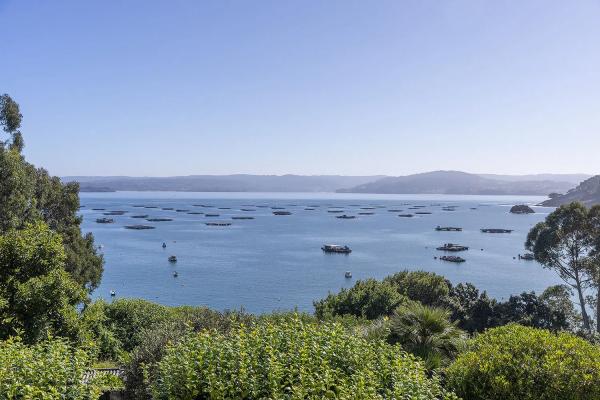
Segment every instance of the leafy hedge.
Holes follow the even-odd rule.
[[[250,328],[242,326],[224,334],[213,331],[204,331],[190,337],[178,345],[169,348],[157,367],[158,375],[150,384],[155,399],[264,399],[321,399],[325,398],[348,399],[456,399],[454,395],[444,392],[436,378],[428,378],[423,366],[413,357],[401,351],[400,347],[388,345],[382,341],[370,342],[347,333],[341,325],[333,323],[317,324],[303,321],[296,315],[284,321],[275,322],[263,321]]]
[[[461,355],[447,370],[447,387],[454,390],[461,397],[471,400],[485,399],[490,400],[555,400],[585,400],[600,399],[600,348],[572,335],[564,333],[554,334],[549,331],[525,327],[513,324],[489,330],[472,340],[469,351]]]
[[[16,339],[11,339],[0,342],[0,399],[59,399],[72,400],[95,399],[99,398],[99,387],[93,381],[90,385],[83,384],[83,376],[88,367],[90,361],[87,354],[82,350],[75,349],[62,340],[53,340],[42,342],[32,346],[28,346]]]

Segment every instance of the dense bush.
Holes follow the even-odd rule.
[[[0,343],[0,399],[61,399],[70,400],[97,399],[99,395],[99,384],[92,382],[88,384],[83,384],[83,376],[89,366],[90,360],[84,351],[73,348],[63,341],[59,340],[44,341],[32,346],[27,346],[18,340],[10,339]]]
[[[328,319],[335,316],[350,315],[371,319],[389,316],[397,306],[413,302],[417,302],[428,306],[441,307],[451,311],[451,320],[457,322],[458,327],[471,333],[482,332],[486,329],[514,322],[524,325],[556,331],[567,330],[577,331],[579,319],[572,305],[568,288],[561,286],[551,286],[540,297],[532,292],[511,296],[507,302],[499,302],[489,297],[485,291],[481,292],[471,283],[460,283],[454,286],[444,277],[431,272],[419,271],[401,271],[380,281],[369,279],[365,281],[358,281],[351,289],[343,289],[337,294],[330,293],[326,298],[313,302],[316,316],[321,319]]]
[[[330,294],[324,299],[314,302],[315,314],[318,318],[323,319],[339,315],[352,315],[369,319],[375,319],[381,316],[390,315],[394,309],[407,301],[407,298],[399,293],[394,285],[389,282],[382,282],[373,279],[359,280],[351,289],[342,289],[338,294]]]
[[[126,381],[126,391],[129,399],[151,399],[149,390],[145,382],[144,376],[152,378],[157,374],[155,366],[163,357],[168,345],[176,344],[183,340],[189,334],[203,330],[211,330],[223,333],[227,332],[234,326],[253,323],[257,317],[248,314],[237,312],[229,312],[221,313],[202,307],[164,307],[164,316],[159,321],[155,319],[152,323],[145,326],[137,326],[138,318],[125,318],[112,323],[119,323],[136,321],[136,324],[130,325],[128,329],[136,330],[135,335],[135,346],[129,354],[128,361],[125,367]],[[139,317],[138,311],[134,309],[141,304],[142,310],[152,310],[145,302],[140,300],[134,301],[128,300],[128,309]],[[119,315],[123,317],[123,303],[115,305],[120,311]],[[125,346],[131,346],[134,342],[128,342]]]
[[[12,230],[0,235],[0,338],[6,338],[21,332],[25,341],[33,343],[44,338],[49,334],[77,339],[80,335],[77,306],[86,299],[86,292],[64,269],[66,257],[61,236],[53,231],[44,223],[26,224],[21,230]]]
[[[421,271],[409,271],[405,270],[385,278],[383,282],[390,282],[395,286],[397,291],[407,297],[411,300],[416,301],[429,306],[445,306],[452,287],[451,283],[444,277],[431,272]]]
[[[491,329],[472,340],[469,351],[461,355],[457,359],[447,370],[447,386],[466,400],[553,400],[558,399],[591,400],[600,398],[600,348],[567,333],[555,334],[545,330],[536,329],[513,324],[502,327]]]
[[[377,399],[392,398],[437,399],[456,398],[442,390],[436,378],[430,379],[421,364],[398,347],[389,345],[381,341],[369,342],[348,333],[341,325],[333,323],[303,323],[299,318],[292,317],[274,324],[265,320],[252,327],[238,327],[226,334],[213,331],[205,331],[190,337],[178,345],[169,348],[158,366],[158,376],[151,383],[152,392],[156,399],[290,399]]]

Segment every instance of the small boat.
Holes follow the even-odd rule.
[[[177,257],[175,255],[171,255],[168,259],[169,262],[173,263],[177,262]]]
[[[374,212],[360,212],[357,214],[362,215],[374,215]]]
[[[219,214],[205,214],[205,217],[218,217],[221,215]]]
[[[350,215],[343,214],[345,215],[336,216],[336,218],[341,219],[352,219],[356,218],[356,216]]]
[[[373,210],[376,208],[374,207],[362,207],[359,209],[366,210]]]
[[[228,207],[220,207],[217,209],[224,210],[229,210],[232,208]]]
[[[514,230],[507,229],[493,228],[483,228],[482,227],[481,232],[486,233],[510,233]]]
[[[432,214],[432,212],[422,211],[418,212],[415,212],[415,214],[422,215],[427,215]]]
[[[326,212],[331,213],[341,213],[345,210],[339,210],[335,209],[333,210],[329,210]]]
[[[246,212],[251,212],[256,211],[255,209],[243,208],[240,210]]]
[[[166,208],[162,208],[162,210],[173,210],[173,208],[171,207],[164,207]]]
[[[437,231],[455,231],[457,232],[462,231],[462,228],[458,227],[443,227],[438,225],[435,229]]]
[[[442,256],[438,259],[445,261],[457,263],[461,263],[466,261],[464,258],[456,256]]]
[[[352,278],[352,273],[350,271],[346,271],[345,274],[345,278]]]
[[[105,208],[92,208],[93,211],[105,211]]]
[[[205,225],[210,226],[229,226],[232,224],[229,222],[206,222]]]
[[[282,207],[271,207],[272,210],[283,210],[286,208]]]
[[[309,211],[313,211],[316,209],[314,208],[304,208],[304,210]]]
[[[165,222],[174,220],[170,218],[165,218],[159,217],[161,218],[150,218],[146,219],[147,221],[152,222]]]
[[[179,212],[187,212],[191,210],[187,209],[177,209],[174,211]]]
[[[205,213],[201,212],[197,212],[193,211],[195,212],[187,212],[187,214],[192,215],[201,215]]]
[[[173,275],[175,278],[178,277],[178,273],[179,272],[175,271],[174,270]]]
[[[250,216],[233,216],[232,219],[235,220],[251,220],[255,218],[251,216]]]
[[[155,209],[159,207],[157,206],[144,206],[144,208],[151,209]]]
[[[413,214],[399,214],[398,217],[406,217],[408,218],[413,217]]]
[[[110,290],[110,295],[111,297],[115,297],[116,295],[116,294],[115,290]]]
[[[111,218],[98,218],[97,220],[96,218],[96,223],[108,224],[109,223],[114,223],[114,220]]]
[[[325,252],[328,253],[337,253],[348,254],[352,252],[352,251],[348,246],[344,246],[332,244],[324,244],[321,249]]]
[[[273,214],[276,215],[291,215],[292,213],[288,211],[274,211]]]
[[[166,243],[164,242],[163,241],[162,246],[163,249],[167,247]]]
[[[444,245],[436,248],[437,250],[444,251],[456,252],[461,251],[465,251],[469,249],[469,247],[451,243],[445,243]]]
[[[517,258],[530,261],[535,259],[535,258],[534,254],[530,253],[526,253],[522,255],[520,253]]]
[[[142,214],[138,215],[132,215],[131,218],[141,219],[145,219],[149,217],[149,215],[147,214]]]

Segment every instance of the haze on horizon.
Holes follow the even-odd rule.
[[[0,0],[0,27],[3,61],[0,65],[0,92],[10,94],[21,106],[27,158],[57,175],[108,175],[163,176],[199,174],[289,174],[398,175],[435,170],[459,170],[476,173],[520,174],[541,173],[600,173],[600,2],[592,0],[571,2],[549,1],[442,2],[432,1],[307,1],[206,1],[48,2]]]

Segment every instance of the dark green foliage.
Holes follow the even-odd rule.
[[[508,301],[498,304],[495,311],[495,318],[494,325],[499,326],[514,322],[522,325],[556,331],[562,330],[566,330],[570,328],[570,319],[573,314],[572,310],[568,311],[560,308],[553,308],[554,304],[546,301],[545,296],[536,296],[534,292],[530,292],[519,295],[510,297]]]
[[[9,148],[20,152],[24,145],[22,135],[18,130],[21,124],[22,116],[19,109],[19,106],[9,95],[5,94],[0,97],[0,125],[4,131],[10,135],[10,140],[0,141],[0,149],[6,148],[6,144],[9,144]]]
[[[577,326],[577,313],[569,306],[570,300],[569,294],[563,289],[556,288],[539,297],[532,292],[511,296],[507,302],[499,302],[489,297],[486,292],[481,292],[473,285],[469,283],[453,286],[443,276],[421,271],[403,271],[386,278],[381,282],[373,280],[359,281],[351,289],[344,289],[337,294],[330,294],[324,299],[314,302],[316,316],[321,319],[345,315],[350,315],[372,319],[390,315],[397,305],[413,302],[444,308],[451,312],[451,320],[457,322],[458,327],[470,333],[481,332],[489,328],[515,322],[534,327],[555,330],[575,330]]]
[[[444,309],[426,306],[418,303],[412,303],[397,309],[391,319],[388,341],[393,344],[397,343],[401,345],[403,349],[423,359],[428,369],[432,370],[447,365],[458,353],[463,348],[466,341],[466,334],[450,320],[450,312]]]
[[[75,306],[85,300],[87,294],[63,269],[65,257],[60,235],[52,231],[43,223],[28,225],[22,230],[12,230],[0,236],[0,337],[5,338],[20,331],[27,342],[34,342],[45,337],[50,333],[71,338],[79,337],[78,315]]]
[[[407,301],[407,298],[400,294],[392,283],[388,282],[382,282],[372,279],[361,281],[360,279],[351,289],[343,289],[337,294],[330,294],[324,299],[314,302],[316,316],[321,319],[337,315],[352,315],[369,319],[373,319],[385,315],[390,315],[396,307]]]
[[[169,348],[157,367],[158,375],[149,383],[155,400],[170,399],[190,400],[197,399],[322,399],[326,398],[347,399],[450,399],[456,397],[443,390],[436,379],[429,378],[421,365],[399,348],[380,341],[370,342],[350,334],[341,325],[328,323],[306,323],[297,318],[292,317],[285,321],[272,322],[264,320],[252,327],[239,326],[226,334],[213,331],[205,331],[190,337],[178,345]]]
[[[476,332],[481,332],[487,328],[495,325],[494,316],[494,311],[497,304],[496,300],[489,298],[486,292],[480,293],[478,289],[473,285],[469,283],[460,283],[452,288],[448,302],[448,307],[452,312],[452,320],[458,321],[459,327],[471,333]]]
[[[34,194],[36,181],[30,177],[36,172],[33,167],[25,162],[21,154],[17,150],[3,149],[0,146],[0,233],[7,230],[20,228],[27,222],[31,222],[40,216],[36,207],[37,203]]]
[[[450,282],[442,276],[430,272],[422,271],[407,271],[405,270],[385,278],[383,282],[390,282],[396,287],[398,292],[411,300],[419,302],[425,305],[434,306],[443,306],[450,292],[452,286]]]
[[[526,248],[533,252],[536,259],[545,267],[555,271],[562,280],[576,291],[580,305],[584,328],[590,331],[591,325],[586,311],[584,290],[592,279],[588,274],[589,262],[593,256],[595,235],[592,228],[588,209],[580,203],[574,202],[560,207],[546,217],[545,221],[534,226],[529,233],[525,244]]]
[[[13,135],[11,147],[0,146],[0,233],[13,229],[21,229],[28,223],[43,221],[53,230],[62,235],[66,253],[65,270],[78,282],[91,291],[99,284],[103,269],[103,261],[101,256],[97,254],[91,234],[83,236],[80,229],[81,219],[77,214],[79,207],[78,185],[74,183],[63,184],[58,177],[52,177],[43,169],[38,169],[26,162],[20,151],[22,144],[21,133],[15,130],[20,124],[21,118],[17,105],[6,95],[0,98],[0,121],[5,131]]]
[[[600,348],[572,335],[564,333],[553,334],[548,331],[515,325],[508,325],[503,327],[491,329],[472,340],[468,351],[460,355],[457,359],[446,371],[446,385],[465,400],[595,400],[600,398]]]

